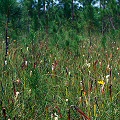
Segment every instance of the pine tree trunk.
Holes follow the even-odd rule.
[[[102,33],[104,37],[105,31],[105,20],[104,15],[103,13],[102,24]],[[105,0],[103,0],[103,12],[105,9]]]
[[[74,0],[72,0],[72,23],[74,20],[74,2],[73,4]]]
[[[9,17],[7,17],[6,25],[5,32],[6,45],[6,55],[5,53],[6,57],[8,54],[8,45],[9,43],[8,38],[9,40],[8,33],[8,27]]]

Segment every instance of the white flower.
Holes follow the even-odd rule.
[[[110,65],[108,63],[107,68],[108,69],[110,70]]]
[[[106,75],[106,83],[108,83],[110,75]]]
[[[106,79],[108,79],[110,75],[106,75]]]
[[[91,64],[89,62],[88,64],[86,64],[89,69]]]
[[[51,115],[51,119],[54,117],[53,112]]]
[[[27,47],[27,52],[29,49],[29,47]]]
[[[19,93],[20,92],[16,92],[16,97],[18,97]]]
[[[68,99],[66,99],[66,102],[68,102]]]
[[[22,83],[20,79],[17,79],[16,82],[18,84]]]
[[[82,86],[83,85],[81,80],[80,82],[80,86]]]
[[[7,65],[7,60],[5,60],[4,64]]]
[[[87,62],[89,61],[86,60],[86,63],[83,65],[85,66],[89,68],[90,68],[91,64]]]
[[[58,116],[55,111],[54,115],[54,117],[55,115],[54,120],[58,120]]]
[[[118,50],[119,50],[118,46],[117,49]]]
[[[102,64],[102,62],[99,62],[100,67]]]
[[[80,103],[82,100],[82,98],[80,96],[79,99]]]
[[[30,78],[32,75],[32,71],[30,71]]]
[[[28,65],[28,61],[25,61],[25,65],[27,66]]]
[[[69,70],[69,72],[69,77],[71,74]]]
[[[16,92],[15,98],[15,102],[17,100],[19,93],[20,92]]]
[[[53,62],[52,67],[52,71],[54,71],[55,67]]]
[[[30,94],[31,93],[31,89],[29,89]]]

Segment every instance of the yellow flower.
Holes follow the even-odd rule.
[[[99,79],[98,84],[103,85],[106,83],[102,80],[100,80]]]

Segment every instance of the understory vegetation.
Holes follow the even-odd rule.
[[[11,42],[9,46],[8,56],[5,58],[4,54],[5,46],[5,42],[6,41],[2,40],[0,48],[1,69],[0,86],[0,99],[1,103],[0,106],[2,110],[0,114],[1,118],[20,119],[20,120],[24,119],[28,120],[37,119],[47,120],[55,118],[54,114],[57,114],[59,118],[64,120],[68,118],[70,113],[71,119],[83,119],[84,116],[79,113],[72,105],[76,106],[86,114],[89,118],[94,119],[118,120],[120,115],[119,116],[120,105],[119,107],[120,93],[120,89],[119,85],[120,77],[120,41],[114,41],[108,36],[105,49],[102,44],[100,35],[92,36],[92,44],[93,45],[89,46],[89,37],[84,37],[74,33],[76,35],[70,36],[68,32],[64,31],[59,37],[57,34],[49,38],[47,42],[44,39],[39,41],[41,37],[41,33],[36,33],[34,37],[34,43],[32,43],[32,40],[23,36],[16,40],[9,39]],[[23,40],[27,41],[31,41],[30,43],[22,42]],[[3,115],[6,114],[6,117]]]
[[[59,0],[56,2],[53,0],[18,0],[20,1],[12,0],[0,0],[0,77],[0,119],[3,120],[120,120],[120,41],[120,0],[75,0]]]

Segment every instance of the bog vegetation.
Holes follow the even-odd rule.
[[[56,2],[53,0],[18,0],[20,1],[12,0],[0,0],[0,65],[0,119],[3,120],[119,120],[120,116],[120,39],[120,0],[75,0],[59,0]]]

